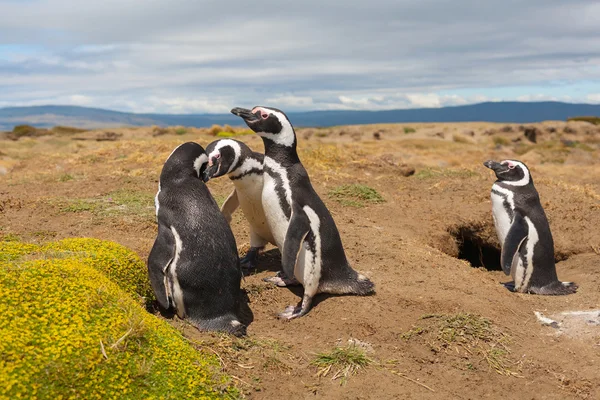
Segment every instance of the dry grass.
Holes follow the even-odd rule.
[[[332,380],[341,379],[340,384],[345,384],[350,376],[356,374],[370,365],[375,362],[366,353],[362,347],[352,344],[342,347],[336,346],[330,351],[323,352],[316,354],[315,358],[310,363],[318,368],[317,376],[321,377],[325,377],[331,374]]]
[[[400,335],[402,339],[409,341],[418,340],[424,340],[431,349],[437,353],[455,354],[459,356],[463,367],[468,370],[475,370],[483,363],[496,372],[502,375],[518,375],[511,368],[511,363],[509,359],[510,350],[508,345],[511,341],[510,337],[495,327],[490,320],[475,314],[462,313],[447,315],[432,314],[423,316],[419,325]]]

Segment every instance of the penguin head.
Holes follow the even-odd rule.
[[[294,147],[296,142],[295,133],[292,125],[287,116],[282,111],[275,108],[256,106],[251,110],[240,108],[232,108],[231,113],[240,117],[245,121],[249,128],[262,137],[268,139],[277,144],[289,147]]]
[[[489,160],[483,163],[485,167],[492,169],[495,173],[498,180],[504,183],[515,186],[523,186],[529,184],[531,181],[531,176],[528,167],[522,162],[515,160],[506,160],[499,162]]]
[[[200,178],[202,175],[206,164],[207,156],[203,147],[197,143],[193,142],[187,142],[174,149],[167,159],[163,167],[161,174],[161,180],[165,177],[168,179],[178,176],[191,176],[195,178]]]
[[[242,152],[242,144],[236,140],[228,139],[223,139],[212,142],[206,147],[206,153],[207,155],[202,176],[203,181],[206,182],[212,178],[215,178],[233,172],[239,165]]]

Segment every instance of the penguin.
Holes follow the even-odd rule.
[[[317,293],[369,295],[374,292],[374,284],[368,278],[352,269],[346,257],[338,229],[329,211],[314,189],[296,151],[296,137],[294,129],[287,116],[279,109],[257,106],[252,109],[234,108],[230,112],[242,118],[249,127],[262,138],[265,148],[262,200],[265,216],[276,243],[282,253],[282,271],[268,280],[279,286],[302,284],[304,288],[303,298],[300,306],[289,306],[278,316],[282,319],[291,319],[300,317],[309,312],[313,298]]]
[[[231,139],[221,139],[211,143],[205,148],[208,156],[208,161],[203,173],[203,179],[205,183],[211,179],[227,174],[234,185],[234,189],[225,201],[221,207],[221,211],[230,224],[233,212],[240,206],[250,226],[250,249],[241,261],[241,266],[250,269],[256,269],[259,252],[269,243],[276,245],[275,241],[268,225],[262,203],[263,177],[263,170],[264,154],[252,151],[245,143]]]
[[[148,268],[149,276],[161,313],[174,312],[182,319],[187,318],[198,330],[223,331],[238,336],[246,335],[246,327],[237,316],[242,306],[240,287],[242,277],[235,238],[227,222],[200,176],[207,159],[204,149],[198,143],[188,142],[177,147],[167,159],[160,174],[159,187],[155,200],[158,233],[148,258]]]
[[[501,265],[505,275],[511,275],[514,280],[514,291],[522,293],[529,293],[543,295],[565,295],[575,293],[578,287],[574,282],[560,282],[557,276],[554,257],[554,244],[548,221],[540,201],[539,195],[534,186],[530,171],[524,163],[516,160],[506,160],[499,162],[491,160],[484,162],[484,166],[493,170],[497,178],[492,187],[491,194],[493,218],[499,241],[501,245]]]

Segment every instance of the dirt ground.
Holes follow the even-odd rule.
[[[486,123],[378,125],[297,130],[300,156],[316,189],[332,212],[352,266],[376,283],[375,296],[319,296],[309,315],[286,323],[275,318],[277,313],[300,300],[299,289],[275,288],[261,280],[279,269],[279,250],[270,248],[261,256],[259,270],[245,277],[242,286],[249,296],[254,317],[246,339],[199,332],[179,320],[172,321],[193,343],[218,355],[224,371],[231,375],[246,398],[427,399],[431,398],[586,399],[600,398],[600,323],[590,318],[576,325],[544,326],[534,313],[553,318],[567,312],[600,310],[600,128],[590,124],[552,121],[525,126]],[[189,128],[153,137],[151,128],[115,129],[117,141],[74,140],[72,135],[51,135],[14,141],[0,139],[0,236],[17,235],[23,240],[38,241],[81,236],[113,240],[134,249],[145,260],[156,236],[153,198],[162,164],[174,147],[188,140],[206,145],[216,138],[206,130]],[[482,164],[484,160],[520,159],[529,165],[553,232],[559,279],[579,283],[579,293],[561,298],[511,293],[501,284],[510,280],[499,270],[499,251],[491,214],[490,189],[495,177]],[[365,349],[372,363],[346,379],[333,379],[335,366],[328,374],[313,363],[317,354],[347,344],[350,339]],[[386,201],[358,204],[330,197],[330,192],[343,184],[363,184],[375,189]],[[248,245],[248,227],[239,209],[231,222],[241,254]],[[220,203],[233,188],[228,178],[218,178],[207,185]],[[258,152],[264,150],[258,136],[237,136]],[[92,139],[103,132],[75,133],[75,137]],[[537,144],[524,136],[534,128]]]

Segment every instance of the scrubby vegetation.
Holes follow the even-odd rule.
[[[596,125],[600,125],[600,117],[592,116],[580,116],[576,117],[572,117],[567,119],[567,121],[582,121],[590,123]]]
[[[374,362],[367,354],[365,350],[361,347],[353,344],[350,344],[344,347],[337,346],[330,351],[318,353],[310,363],[318,368],[318,376],[326,377],[331,374],[333,380],[341,378],[341,384],[345,383],[350,376],[357,373]]]
[[[70,239],[39,246],[13,241],[0,242],[0,316],[0,398],[232,398],[238,395],[224,377],[217,375],[218,362],[215,358],[198,352],[165,322],[146,312],[136,297],[148,294],[144,264],[136,255],[120,245],[93,239]]]

